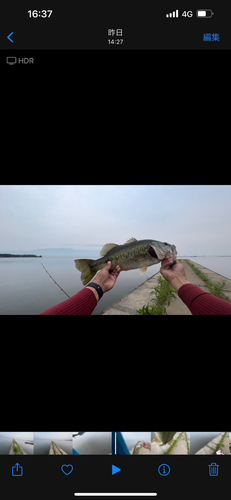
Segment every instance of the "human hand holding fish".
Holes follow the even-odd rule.
[[[121,269],[118,264],[116,267],[113,271],[110,271],[111,265],[111,261],[108,261],[107,265],[100,271],[98,273],[94,279],[92,281],[93,283],[97,283],[102,289],[104,293],[110,290],[114,287],[116,281],[120,273]],[[96,297],[98,301],[98,295],[96,291]],[[95,291],[92,287],[91,290]]]
[[[190,283],[187,279],[184,268],[183,264],[181,264],[177,259],[175,264],[173,264],[173,259],[169,257],[168,257],[162,261],[161,265],[160,272],[162,275],[171,285],[177,292],[181,286],[185,284]]]
[[[151,452],[151,443],[147,442],[142,442],[141,441],[140,446],[146,449],[149,449]]]

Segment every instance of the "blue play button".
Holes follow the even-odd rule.
[[[119,472],[120,470],[121,472],[121,469],[114,465],[112,465],[112,475],[113,475]]]

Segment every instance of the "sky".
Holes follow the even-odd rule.
[[[41,439],[56,440],[54,439],[63,440],[68,440],[72,439],[72,433],[70,432],[34,432],[34,439]]]
[[[3,437],[11,438],[17,440],[15,439],[29,440],[33,440],[34,434],[33,432],[0,432],[0,438]]]
[[[61,440],[68,439],[72,439],[72,433],[70,432],[0,432],[0,437],[5,437],[15,439],[29,440],[38,439],[48,439],[52,440],[57,439]]]
[[[218,185],[97,185],[53,185],[1,185],[0,190],[0,253],[21,250],[33,250],[39,248],[70,248],[82,250],[95,250],[99,253],[104,244],[109,243],[123,244],[131,237],[138,239],[152,239],[175,244],[179,255],[231,255],[231,185]]]
[[[151,432],[143,432],[139,431],[141,432],[122,432],[123,437],[125,441],[128,446],[132,443],[132,446],[134,446],[133,442],[144,441],[151,442]]]

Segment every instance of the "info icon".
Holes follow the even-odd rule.
[[[167,476],[170,472],[170,468],[169,465],[165,464],[161,464],[158,468],[158,473],[163,476]]]

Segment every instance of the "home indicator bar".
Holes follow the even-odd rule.
[[[150,497],[153,496],[157,496],[157,493],[147,493],[143,492],[139,493],[126,493],[128,492],[112,493],[109,492],[105,493],[81,493],[77,492],[79,493],[74,493],[74,496],[83,496],[87,497],[104,496],[112,496],[116,497],[123,496],[137,496],[135,497],[142,496]]]

